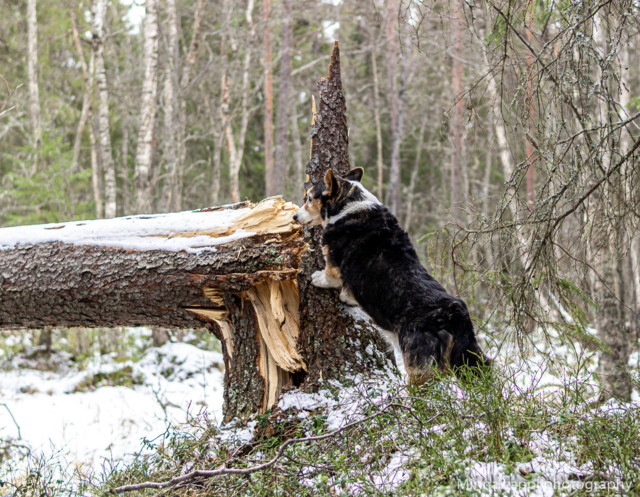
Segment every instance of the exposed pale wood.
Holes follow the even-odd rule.
[[[298,232],[301,227],[291,219],[293,215],[297,211],[298,207],[290,202],[286,202],[279,196],[268,198],[255,205],[251,211],[237,218],[232,226],[218,227],[207,230],[192,232],[183,232],[176,236],[195,236],[206,235],[216,237],[228,236],[233,234],[240,230],[262,234],[282,234]]]
[[[221,321],[225,321],[228,317],[228,312],[224,310],[213,309],[203,308],[196,308],[192,307],[184,309],[187,311],[193,313],[197,315],[216,322]]]
[[[254,307],[259,323],[260,333],[276,363],[279,367],[289,372],[296,372],[302,369],[306,371],[306,365],[296,348],[296,341],[299,334],[298,305],[298,295],[297,288],[294,283],[290,282],[267,281],[259,284],[247,291],[246,296]]]

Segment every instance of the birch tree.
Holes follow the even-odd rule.
[[[37,0],[27,0],[27,34],[28,41],[27,70],[29,98],[29,110],[31,118],[31,142],[33,150],[33,163],[32,170],[35,174],[38,168],[38,149],[41,138],[41,116],[38,77],[38,36],[37,13]]]
[[[111,137],[109,117],[109,95],[104,58],[105,29],[104,28],[106,16],[107,0],[95,0],[93,7],[92,41],[95,63],[95,77],[97,85],[98,95],[98,135],[100,168],[104,176],[104,214],[106,218],[111,218],[116,216],[117,205],[116,178],[115,164],[112,153]]]
[[[142,91],[140,99],[140,122],[137,141],[135,164],[136,208],[139,213],[147,213],[153,211],[153,199],[154,191],[153,187],[154,173],[153,168],[154,136],[155,121],[157,109],[158,63],[158,32],[157,13],[158,9],[157,0],[146,0],[145,6],[146,10],[143,33],[144,40],[143,51],[143,58],[144,74],[142,84]]]

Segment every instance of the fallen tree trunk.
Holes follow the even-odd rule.
[[[228,419],[271,407],[283,387],[292,383],[291,376],[306,369],[306,364],[296,349],[298,330],[298,294],[295,280],[305,244],[300,228],[291,219],[297,207],[275,196],[256,205],[247,202],[219,208],[174,214],[0,229],[0,328],[63,326],[105,327],[146,325],[173,328],[210,328],[222,342],[226,366],[225,415]]]
[[[273,198],[256,205],[246,203],[227,208],[157,216],[141,216],[119,219],[0,229],[0,327],[86,326],[95,327],[150,325],[169,327],[201,326],[200,314],[217,310],[223,304],[212,301],[211,288],[227,291],[245,291],[258,281],[266,279],[291,280],[296,277],[299,259],[304,246],[298,227],[289,219],[297,207],[278,198]],[[195,226],[208,224],[216,228],[176,232],[177,222]]]

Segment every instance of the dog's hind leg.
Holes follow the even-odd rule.
[[[343,286],[340,294],[339,297],[342,302],[350,306],[356,306],[360,305],[358,303],[351,292]]]
[[[443,369],[444,361],[444,351],[449,348],[449,343],[443,343],[440,337],[421,329],[414,323],[409,326],[405,326],[399,333],[399,340],[406,370],[409,377],[409,383],[418,385],[423,384],[431,380],[437,373],[438,369]]]

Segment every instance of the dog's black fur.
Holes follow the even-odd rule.
[[[483,353],[476,339],[474,328],[464,301],[449,294],[422,266],[409,238],[390,211],[360,185],[362,169],[356,168],[343,178],[328,172],[325,180],[307,193],[307,203],[319,201],[322,223],[325,227],[322,238],[327,266],[324,271],[337,267],[343,287],[374,320],[377,325],[386,330],[397,333],[406,368],[412,381],[421,381],[428,377],[434,366],[444,370],[451,367],[457,372],[461,366],[487,367],[491,362]],[[356,205],[352,211],[340,216],[345,208]]]

